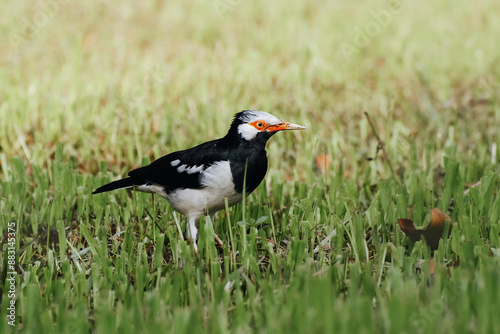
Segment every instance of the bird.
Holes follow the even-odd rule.
[[[166,199],[174,210],[186,217],[185,233],[186,239],[193,245],[196,253],[199,221],[202,217],[210,216],[212,222],[216,212],[225,208],[225,202],[232,206],[242,201],[243,196],[247,196],[256,189],[267,173],[268,163],[266,148],[267,141],[276,133],[285,130],[305,130],[304,126],[284,121],[267,112],[255,110],[244,110],[235,114],[228,131],[224,137],[206,142],[191,148],[170,153],[154,161],[150,164],[133,170],[128,173],[128,177],[106,184],[96,189],[92,194],[96,194],[121,189],[130,189],[141,192],[156,194]],[[222,245],[222,241],[216,236],[216,241]]]

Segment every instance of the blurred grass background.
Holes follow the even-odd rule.
[[[375,119],[395,161],[402,162],[407,159],[408,146],[413,142],[422,143],[415,137],[428,138],[442,150],[447,142],[455,142],[465,158],[474,159],[476,153],[499,141],[496,128],[500,119],[498,108],[491,105],[498,97],[499,56],[496,47],[496,31],[500,31],[498,4],[493,1],[467,2],[377,1],[350,3],[344,1],[284,2],[257,2],[249,4],[234,0],[219,0],[210,2],[166,3],[156,1],[111,3],[94,2],[80,3],[45,1],[35,5],[25,2],[0,4],[7,15],[2,22],[1,76],[3,83],[0,116],[3,121],[0,129],[1,151],[8,158],[19,155],[39,164],[48,164],[54,152],[56,142],[63,143],[65,156],[75,156],[84,169],[95,174],[99,160],[114,162],[113,172],[121,175],[148,155],[156,157],[225,134],[233,113],[248,108],[264,110],[312,128],[306,140],[295,141],[294,155],[300,155],[299,162],[306,160],[308,152],[315,153],[320,145],[337,160],[344,158],[354,170],[363,156],[373,154],[375,145],[361,111],[367,110]],[[286,136],[279,136],[270,148],[274,155],[285,146]],[[279,159],[272,159],[272,167],[279,167]],[[389,14],[388,19],[380,19],[384,11]]]
[[[3,17],[0,23],[0,205],[4,248],[6,223],[17,221],[19,258],[18,315],[23,323],[16,330],[28,332],[148,332],[161,330],[175,332],[332,332],[490,332],[500,325],[493,315],[500,313],[498,193],[500,102],[500,70],[498,44],[500,5],[497,1],[380,1],[246,2],[235,0],[176,2],[75,2],[71,1],[0,2]],[[307,132],[278,134],[268,145],[270,168],[266,181],[246,203],[218,216],[214,229],[228,247],[220,251],[210,244],[211,226],[202,226],[201,253],[197,259],[177,232],[180,219],[163,200],[120,192],[98,197],[88,195],[94,188],[164,154],[225,135],[234,112],[250,108],[264,110],[286,120],[309,127]],[[431,275],[429,250],[421,242],[412,246],[397,227],[397,218],[413,218],[419,226],[434,205],[449,213],[458,226],[435,254],[436,272]],[[386,160],[377,151],[377,141],[362,111],[369,112],[397,174],[393,176]],[[312,163],[319,154],[332,159],[325,175],[316,173]],[[338,231],[324,250],[313,251],[333,230]],[[2,313],[9,301],[2,290]],[[2,315],[1,331],[10,329]],[[0,256],[4,271],[6,258],[3,252]]]

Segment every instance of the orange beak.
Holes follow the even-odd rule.
[[[266,131],[271,132],[275,132],[285,130],[302,130],[306,129],[306,127],[296,124],[285,122],[278,124],[267,127]]]

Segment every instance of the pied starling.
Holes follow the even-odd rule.
[[[236,114],[227,134],[222,138],[210,141],[189,149],[171,153],[156,160],[149,165],[130,171],[127,178],[121,179],[107,184],[95,190],[93,194],[119,189],[132,189],[138,191],[157,194],[167,199],[171,206],[177,211],[186,217],[186,236],[188,240],[192,241],[196,251],[197,229],[198,221],[202,216],[211,215],[211,219],[217,211],[225,208],[225,198],[230,206],[234,205],[242,201],[243,194],[248,195],[258,186],[266,175],[268,163],[265,147],[268,140],[277,132],[283,130],[300,130],[306,127],[283,121],[268,113],[254,110],[245,110]]]

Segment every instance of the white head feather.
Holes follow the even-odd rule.
[[[245,123],[238,125],[238,132],[244,139],[249,140],[253,139],[260,132],[257,128],[250,124],[257,121],[262,121],[269,126],[276,125],[284,123],[284,122],[273,115],[269,113],[261,111],[253,110],[247,110],[240,116],[240,120]]]

